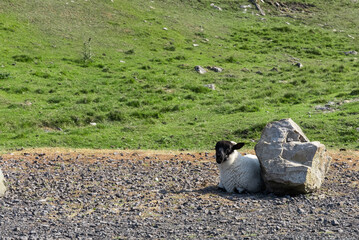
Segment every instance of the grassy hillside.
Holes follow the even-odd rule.
[[[359,76],[359,56],[350,51],[359,51],[359,3],[350,0],[340,1],[281,1],[279,6],[266,1],[260,5],[267,14],[261,17],[255,7],[244,9],[240,5],[248,5],[248,1],[216,1],[222,12],[211,6],[212,1],[202,0],[185,0],[179,1],[161,0],[151,1],[129,0],[87,0],[60,1],[54,0],[1,0],[0,7],[0,149],[27,147],[53,146],[85,148],[211,149],[217,140],[228,139],[247,142],[252,147],[259,138],[262,128],[270,121],[289,117],[299,124],[310,139],[320,141],[332,148],[359,149]],[[202,75],[193,70],[196,65],[221,67],[225,71],[218,73],[211,70]],[[215,84],[216,90],[207,89],[204,84]],[[299,68],[296,63],[300,63],[304,66]]]

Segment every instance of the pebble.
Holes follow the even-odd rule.
[[[357,51],[353,50],[351,51],[349,51],[345,52],[345,55],[356,55],[359,53]]]
[[[339,224],[339,222],[335,219],[331,221],[331,224],[334,226],[338,226]]]
[[[297,212],[300,214],[304,214],[305,212],[305,210],[301,208],[298,208]]]

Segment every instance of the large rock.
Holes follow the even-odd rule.
[[[5,183],[5,179],[1,170],[0,168],[0,197],[4,196],[6,189]]]
[[[320,188],[324,180],[325,175],[329,168],[331,159],[327,154],[325,146],[319,142],[310,142],[297,124],[291,119],[284,119],[267,124],[262,133],[261,139],[255,147],[256,154],[260,162],[262,175],[267,190],[279,194],[296,194],[312,192]]]

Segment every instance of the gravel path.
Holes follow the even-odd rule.
[[[5,197],[0,199],[0,239],[194,239],[353,239],[359,239],[359,193],[358,152],[342,153],[335,155],[327,180],[320,191],[313,194],[294,196],[277,196],[270,194],[229,194],[217,189],[218,170],[212,153],[199,153],[113,152],[63,152],[36,150],[29,151],[24,150],[3,156],[0,166],[7,180],[8,190]]]

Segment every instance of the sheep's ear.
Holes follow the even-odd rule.
[[[244,143],[237,143],[237,144],[233,146],[234,151],[236,149],[240,149],[246,144]]]

